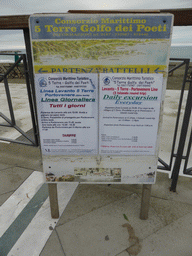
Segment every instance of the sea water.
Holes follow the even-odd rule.
[[[26,54],[26,51],[23,49],[17,49],[16,51],[12,50],[12,52],[10,49],[10,54],[1,54],[1,51],[3,51],[2,49],[0,52],[0,63],[14,63],[15,61],[15,54],[18,52],[19,58],[20,56],[19,54]]]
[[[15,56],[13,55],[0,55],[0,63],[14,63],[15,61]]]
[[[192,63],[192,45],[190,46],[173,46],[172,45],[170,54],[171,56],[169,57],[174,58],[189,58]]]

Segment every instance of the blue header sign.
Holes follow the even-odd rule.
[[[127,14],[92,14],[59,14],[57,15],[51,15],[49,16],[45,15],[31,16],[30,19],[31,35],[33,40],[37,39],[75,39],[79,38],[94,39],[113,39],[117,38],[124,39],[133,38],[131,39],[147,38],[156,39],[154,38],[162,39],[166,39],[170,38],[170,34],[172,22],[172,14],[166,15],[157,15],[137,14],[133,15]]]

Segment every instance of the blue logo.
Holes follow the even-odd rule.
[[[38,80],[39,82],[40,87],[46,87],[47,86],[47,82],[45,78],[41,78]]]
[[[110,77],[105,77],[104,76],[103,81],[105,85],[109,85],[111,81]]]

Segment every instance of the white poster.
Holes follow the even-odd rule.
[[[115,155],[155,155],[157,136],[160,110],[163,76],[162,74],[111,74],[100,74],[100,112],[99,151],[100,154]]]
[[[36,74],[35,76],[38,111],[41,145],[43,155],[94,155],[98,153],[98,78],[98,74]]]

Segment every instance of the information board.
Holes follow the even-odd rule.
[[[36,91],[37,105],[44,173],[47,182],[98,182],[107,183],[111,182],[122,183],[144,183],[151,184],[155,182],[158,154],[163,101],[166,88],[167,75],[173,19],[172,14],[125,14],[75,14],[31,15],[30,20],[30,28]]]
[[[94,155],[98,154],[98,141],[97,137],[98,131],[98,74],[67,74],[63,75],[59,74],[44,74],[46,75],[37,74],[35,77],[37,101],[39,106],[38,108],[39,124],[41,139],[42,154],[55,155],[62,154],[67,155]]]
[[[159,120],[162,86],[162,74],[100,74],[100,125],[99,134],[100,138],[99,151],[100,154],[118,155],[154,155],[156,149],[157,133]]]

